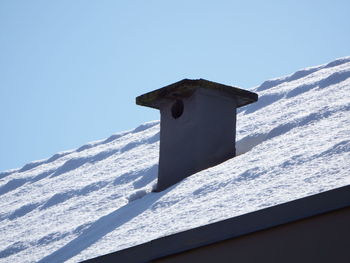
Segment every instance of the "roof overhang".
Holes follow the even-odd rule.
[[[278,205],[250,213],[228,219],[189,230],[164,237],[139,245],[95,258],[85,261],[86,263],[109,262],[148,262],[152,260],[172,255],[218,242],[235,238],[252,233],[285,224],[327,213],[341,209],[350,207],[350,185],[324,192]]]
[[[190,80],[192,79],[184,79],[182,80],[151,92],[146,93],[140,96],[136,97],[136,104],[138,105],[145,106],[157,109],[160,109],[160,105],[162,100],[167,99],[172,99],[188,97],[192,95],[196,89],[201,89],[199,88],[215,90],[222,92],[228,96],[236,99],[237,103],[237,108],[257,101],[259,96],[255,93],[235,87],[230,86],[202,79]]]

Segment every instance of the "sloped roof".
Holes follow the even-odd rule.
[[[216,166],[193,175],[164,191],[158,193],[150,192],[156,180],[159,148],[159,121],[143,124],[132,130],[113,135],[106,139],[86,144],[79,148],[56,154],[47,159],[33,162],[20,168],[0,173],[0,262],[45,262],[49,263],[62,262],[73,263],[132,247],[166,236],[247,214],[290,201],[344,186],[349,185],[350,161],[349,119],[350,69],[350,57],[337,60],[328,64],[302,70],[288,76],[265,82],[254,90],[259,91],[260,101],[238,110],[236,157]]]

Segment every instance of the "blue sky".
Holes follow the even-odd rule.
[[[215,1],[193,0],[181,1],[148,0],[140,1],[88,0],[32,1],[4,0],[0,2],[0,170],[20,167],[33,160],[47,158],[57,152],[78,147],[87,142],[105,138],[114,133],[134,128],[143,122],[159,119],[159,111],[135,105],[135,97],[139,95],[185,78],[203,78],[248,89],[258,85],[268,79],[288,74],[305,67],[326,63],[337,58],[350,55],[350,1],[276,1]]]

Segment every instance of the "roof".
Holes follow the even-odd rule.
[[[182,80],[164,87],[142,95],[136,98],[136,104],[153,108],[160,109],[160,100],[165,99],[169,99],[181,97],[188,97],[192,95],[195,90],[201,88],[215,90],[220,91],[225,93],[229,96],[233,97],[237,99],[237,108],[257,101],[259,96],[255,93],[235,87],[230,86],[202,79],[193,80],[189,79],[184,79]]]
[[[108,254],[202,226],[247,214],[259,210],[350,184],[349,96],[350,92],[350,57],[316,67],[299,71],[289,76],[270,81],[252,90],[259,92],[259,101],[238,110],[236,157],[221,164],[188,177],[169,189],[157,193],[151,192],[157,179],[160,129],[159,121],[145,123],[132,130],[114,134],[108,138],[83,145],[76,149],[58,153],[47,159],[31,162],[20,168],[0,173],[0,255],[0,262],[39,262],[43,263],[76,262]]]
[[[103,262],[144,262],[186,251],[192,249],[248,234],[284,224],[345,208],[350,206],[350,185],[342,187],[292,201],[264,209],[228,219],[160,238],[151,241],[146,243],[122,250],[85,261],[86,263]]]

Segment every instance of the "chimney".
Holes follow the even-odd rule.
[[[258,101],[258,94],[249,91],[201,79],[195,80],[185,79],[178,82],[142,95],[136,98],[136,104],[154,108],[160,110],[161,117],[160,126],[160,145],[158,179],[155,191],[161,191],[187,177],[200,171],[221,163],[235,156],[236,113],[236,109],[240,107]]]

